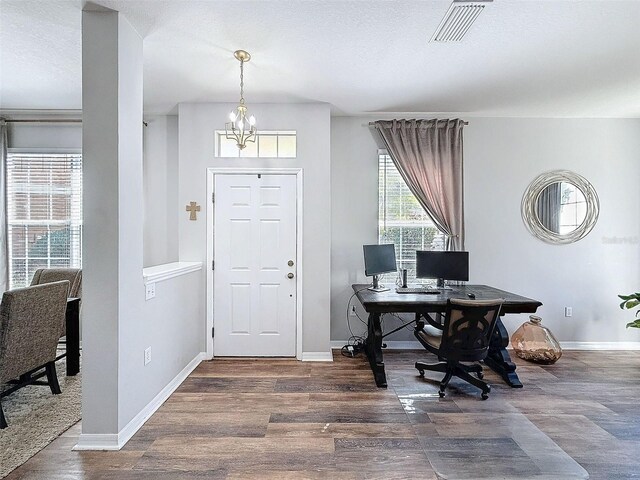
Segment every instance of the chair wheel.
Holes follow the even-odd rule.
[[[420,368],[419,373],[420,377],[424,377],[425,373],[425,371],[421,369]]]
[[[484,400],[488,399],[488,393],[483,392],[481,395],[482,400]]]
[[[481,372],[477,372],[477,377],[478,379],[482,379],[484,378],[484,374]]]
[[[442,391],[437,392],[439,393],[439,397],[441,398],[445,397],[445,393],[446,392]]]

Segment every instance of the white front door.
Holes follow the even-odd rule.
[[[214,356],[296,356],[296,284],[297,280],[296,251],[296,176],[271,174],[255,175],[215,174],[214,231]]]

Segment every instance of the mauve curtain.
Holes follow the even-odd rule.
[[[431,120],[395,120],[374,122],[375,127],[380,134],[387,148],[389,154],[409,188],[440,230],[446,235],[445,250],[458,251],[464,250],[463,186],[463,121],[459,119]]]
[[[8,250],[8,237],[6,199],[6,166],[7,160],[8,138],[7,124],[5,120],[0,119],[0,292],[8,291],[9,285]]]

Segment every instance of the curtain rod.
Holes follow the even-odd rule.
[[[5,119],[5,123],[82,123],[82,119]]]
[[[375,126],[375,122],[369,122],[368,126]],[[469,122],[467,121],[462,121],[463,125],[469,125]],[[428,119],[425,121],[432,121],[435,119]],[[445,119],[436,119],[439,121],[443,120]],[[392,121],[390,120],[381,120],[384,121]]]
[[[82,119],[5,119],[5,123],[82,123]],[[147,127],[149,122],[143,121],[143,126]]]

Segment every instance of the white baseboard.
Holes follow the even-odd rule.
[[[640,350],[640,342],[629,341],[615,342],[577,342],[569,341],[567,342],[560,342],[563,349],[568,350],[598,351],[603,350]],[[417,341],[387,341],[387,350],[402,350],[423,349],[422,345]],[[347,344],[347,341],[331,341],[331,349],[338,349]]]
[[[118,440],[119,434],[81,434],[78,439],[78,443],[71,449],[75,451],[86,450],[97,450],[101,451],[110,450],[119,450],[120,448]]]
[[[624,341],[620,342],[560,342],[561,346],[564,350],[636,350],[640,350],[640,342],[628,341]]]
[[[333,362],[333,356],[331,351],[326,352],[303,352],[301,360],[304,361],[327,362]]]
[[[206,359],[206,353],[201,352],[166,386],[117,434],[81,434],[76,445],[72,450],[120,450],[180,385],[188,376],[202,361]]]
[[[383,341],[387,346],[386,350],[406,350],[423,349],[422,345],[416,340],[415,341],[409,340],[411,341]],[[346,345],[348,341],[331,341],[330,343],[332,349],[339,349]]]

